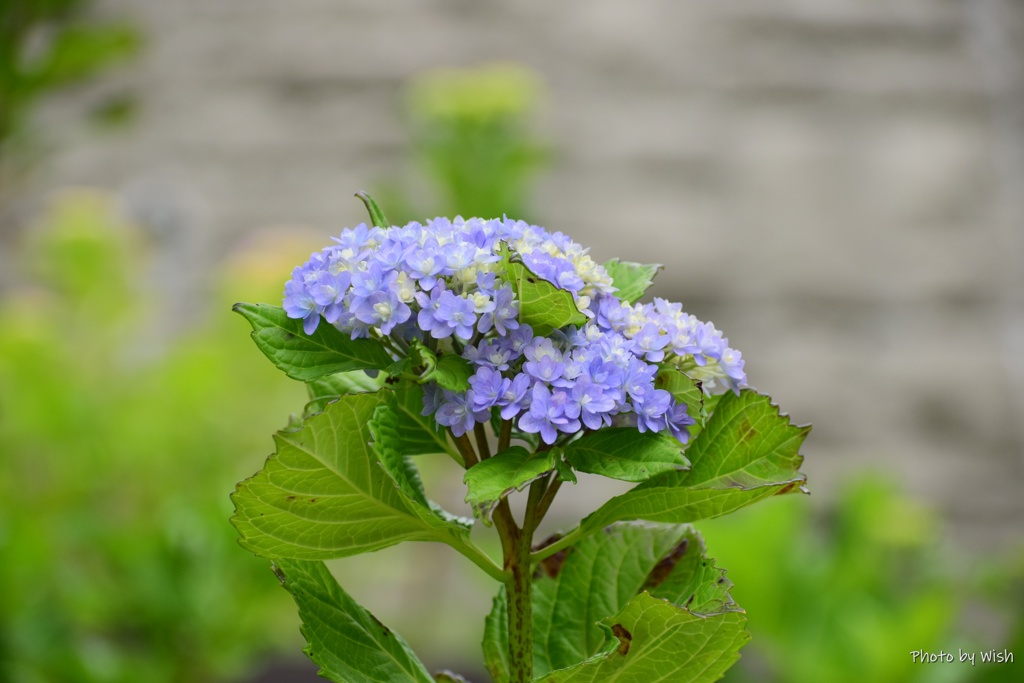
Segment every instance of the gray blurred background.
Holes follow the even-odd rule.
[[[102,0],[95,13],[130,18],[147,38],[140,58],[93,83],[49,98],[39,113],[54,147],[7,209],[3,243],[9,268],[13,245],[54,189],[79,184],[116,192],[132,216],[162,231],[158,273],[172,333],[191,324],[221,261],[261,230],[285,228],[313,245],[366,219],[353,191],[388,187],[397,177],[421,196],[430,191],[412,177],[402,106],[406,83],[426,69],[511,61],[535,71],[545,90],[533,126],[550,157],[528,203],[530,219],[591,246],[594,257],[665,263],[653,293],[683,302],[687,311],[714,322],[744,354],[751,384],[772,395],[797,422],[815,424],[804,451],[814,506],[827,506],[844,479],[867,469],[891,473],[908,493],[940,510],[963,560],[1021,543],[1024,515],[1024,5],[1014,0],[736,0],[715,3],[675,0],[520,2],[290,0],[136,2]],[[121,133],[96,136],[73,114],[82,102],[127,87],[139,98],[136,121]],[[468,597],[475,625],[490,605],[451,574],[445,548],[390,551],[388,581],[404,580],[394,564],[438,562],[437,573],[418,582]],[[365,599],[389,619],[402,620],[402,592],[375,599],[366,587]],[[570,495],[549,526],[566,525],[579,515]],[[337,567],[359,584],[362,558]],[[455,489],[436,494],[452,508],[462,504]]]

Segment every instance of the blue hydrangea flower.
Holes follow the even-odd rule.
[[[582,430],[625,424],[642,431],[667,431],[684,442],[695,419],[669,393],[654,386],[658,372],[681,370],[710,388],[718,381],[735,390],[745,385],[744,360],[717,328],[683,311],[682,305],[655,297],[652,303],[630,305],[618,299],[607,271],[567,235],[506,218],[490,220],[455,217],[384,228],[361,225],[345,231],[294,271],[285,286],[284,309],[309,335],[326,323],[353,337],[377,337],[397,361],[413,341],[424,342],[441,353],[459,353],[474,369],[467,392],[444,391],[431,381],[423,386],[424,412],[458,437],[490,419],[491,410],[550,444]],[[504,269],[505,254],[529,268],[536,276],[569,293],[588,321],[582,327],[556,330],[541,338],[520,318],[521,303]]]

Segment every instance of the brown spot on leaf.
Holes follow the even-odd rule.
[[[382,631],[385,637],[389,637],[393,634],[388,627],[387,627],[381,622],[372,614],[369,614],[370,617],[377,625]]]
[[[535,278],[531,277],[526,277],[526,281],[532,284],[534,284],[538,281]]]
[[[745,419],[739,429],[739,440],[741,443],[751,441],[757,437],[758,431],[753,426],[749,419]]]
[[[649,573],[643,585],[642,590],[650,590],[662,584],[668,577],[674,569],[679,560],[683,558],[686,553],[688,546],[688,540],[684,538],[671,552],[659,561]]]
[[[558,552],[541,561],[533,578],[539,578],[543,574],[550,578],[554,578],[558,576],[567,557],[569,549]],[[555,533],[536,544],[531,548],[534,552],[538,551],[553,544],[563,536],[559,533]]]
[[[562,569],[567,556],[567,550],[562,550],[543,560],[539,563],[538,570],[549,578],[556,578]]]
[[[615,624],[611,627],[614,636],[619,639],[620,643],[616,651],[620,654],[624,656],[628,654],[632,639],[632,634],[624,627],[620,624]]]
[[[802,493],[809,494],[810,492],[804,484],[806,480],[796,480],[785,485],[777,491],[775,495],[785,495],[797,490]]]
[[[310,498],[309,501],[309,503],[316,503],[318,499],[316,498]]]
[[[296,338],[296,334],[289,332],[285,332],[284,337],[287,342]]]

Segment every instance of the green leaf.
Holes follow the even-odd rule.
[[[444,353],[439,356],[421,342],[414,339],[410,345],[409,357],[395,364],[392,374],[398,374],[414,367],[423,367],[420,382],[434,381],[442,388],[460,392],[468,390],[470,386],[468,381],[474,371],[470,363],[455,353]]]
[[[445,519],[425,507],[409,493],[407,472],[386,451],[383,459],[371,442],[371,423],[379,406],[391,411],[394,399],[390,391],[382,390],[376,393],[347,395],[326,406],[323,412],[306,419],[301,430],[275,434],[277,449],[258,474],[239,484],[232,497],[236,511],[232,521],[241,536],[241,544],[255,554],[272,558],[327,559],[374,551],[408,540],[445,542],[457,548],[465,547],[468,535],[466,526]]]
[[[413,363],[412,359],[408,357],[404,357],[393,363],[385,369],[388,375],[395,377],[399,377],[412,368]]]
[[[688,462],[682,455],[682,446],[678,441],[665,435],[652,432],[639,433],[635,428],[609,428],[589,433],[565,446],[564,454],[575,470],[631,482],[641,482],[661,473],[681,471],[687,468]]]
[[[640,299],[653,282],[655,276],[664,267],[659,264],[642,264],[621,261],[614,257],[603,265],[618,290],[615,295],[620,299],[631,304]]]
[[[463,528],[466,533],[458,535],[457,542],[451,544],[461,550],[465,548],[464,541],[473,522],[472,520],[458,517],[447,512],[427,498],[418,471],[411,457],[402,453],[400,447],[402,443],[401,434],[401,420],[396,409],[396,401],[392,400],[377,407],[369,423],[370,432],[374,448],[384,469],[396,484],[403,499],[411,510],[427,524],[433,526],[439,518]]]
[[[446,353],[437,358],[436,365],[420,378],[424,381],[432,380],[445,389],[462,393],[470,388],[469,379],[473,374],[474,370],[469,362],[455,353]]]
[[[500,500],[546,474],[554,468],[554,457],[551,451],[533,453],[520,446],[514,446],[506,450],[478,463],[466,471],[464,479],[468,489],[465,501],[471,504],[475,514],[487,523],[491,513]]]
[[[358,604],[340,587],[323,562],[279,559],[274,561],[274,570],[283,585],[294,597],[302,623],[301,631],[308,643],[305,652],[320,668],[319,675],[339,683],[434,683],[433,678],[400,635],[384,626],[369,612]]]
[[[482,646],[486,668],[491,675],[494,683],[510,683],[510,670],[508,658],[508,628],[507,599],[504,585],[492,601],[492,609],[486,618]]]
[[[405,455],[418,455],[446,453],[458,462],[462,462],[461,457],[448,442],[446,430],[437,424],[432,415],[425,416],[421,414],[423,409],[423,391],[421,386],[410,381],[401,381],[392,386],[395,397],[395,407],[399,420],[399,442],[397,449]]]
[[[573,484],[577,484],[577,478],[571,465],[564,459],[564,450],[556,447],[552,449],[555,459],[555,468],[557,473],[558,479],[564,482],[569,482]]]
[[[580,326],[586,322],[586,318],[577,308],[571,293],[561,289],[534,274],[522,263],[506,261],[506,277],[513,287],[520,306],[518,321],[532,326],[535,335],[542,336],[550,334],[553,330],[569,325]]]
[[[322,411],[325,405],[329,402],[347,394],[364,393],[374,393],[384,386],[387,375],[379,371],[376,377],[370,377],[365,371],[357,370],[327,376],[307,383],[307,388],[310,400],[305,409],[306,416]]]
[[[794,426],[766,397],[746,388],[738,396],[729,392],[723,395],[705,429],[693,441],[686,452],[692,464],[689,471],[659,475],[610,500],[580,523],[583,533],[591,533],[615,521],[640,519],[669,523],[685,523],[723,515],[772,495],[800,490],[807,477],[797,470],[803,461],[798,450],[811,428]]]
[[[371,339],[351,339],[329,324],[320,324],[312,336],[304,333],[301,320],[289,318],[282,308],[263,304],[238,303],[232,309],[245,317],[253,328],[251,335],[257,345],[270,360],[290,377],[301,381],[308,382],[341,372],[369,369],[384,369],[392,364],[393,360],[380,343]]]
[[[633,598],[616,616],[604,619],[601,623],[607,634],[606,646],[598,655],[569,668],[553,671],[538,679],[536,683],[603,683],[609,681],[624,683],[648,683],[652,681],[671,681],[675,683],[711,683],[718,680],[738,658],[739,649],[749,640],[743,614],[735,612],[727,612],[710,618],[694,614],[667,601],[643,593]]]
[[[435,681],[438,683],[470,683],[462,676],[450,671],[444,670],[435,673]]]
[[[713,394],[709,395],[705,394],[703,398],[702,411],[703,417],[695,416],[696,423],[686,428],[690,435],[690,443],[692,444],[696,437],[704,428],[713,414],[719,402],[725,394]]]
[[[428,374],[434,371],[437,365],[437,355],[419,340],[413,339],[410,344],[409,357],[411,365],[422,367],[424,374]]]
[[[655,380],[656,388],[665,390],[672,394],[677,403],[686,405],[688,415],[696,420],[696,424],[691,428],[691,437],[702,428],[707,417],[705,410],[705,397],[701,382],[690,377],[673,366],[661,365]]]
[[[372,224],[376,227],[383,228],[388,228],[390,225],[381,209],[368,193],[361,191],[354,195],[361,200],[367,209],[371,219]]]
[[[534,652],[535,668],[538,674],[571,666],[599,652],[606,636],[597,621],[616,614],[635,596],[644,590],[680,605],[699,601],[705,615],[725,611],[741,611],[728,595],[729,584],[723,577],[723,572],[704,556],[703,540],[691,526],[657,526],[639,523],[615,525],[586,539],[562,557],[556,555],[541,564],[542,578],[534,584]],[[713,600],[709,593],[717,593],[719,599]]]
[[[642,590],[707,617],[723,613],[741,611],[728,595],[731,585],[714,562],[705,556],[703,542],[699,534],[689,525],[666,526],[643,523],[625,523],[611,526],[602,533],[590,536],[571,549],[555,555],[541,562],[533,589],[534,661],[535,675],[540,676],[554,670],[570,667],[601,652],[606,638],[598,622],[619,612]],[[494,606],[485,624],[484,651],[492,674],[507,671],[503,653],[507,644],[506,609],[503,591],[495,599]]]
[[[345,394],[366,393],[374,393],[384,386],[387,375],[379,372],[376,377],[372,377],[362,370],[357,370],[329,375],[307,383],[309,394],[311,399],[330,397],[334,398]]]

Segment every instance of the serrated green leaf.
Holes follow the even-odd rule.
[[[377,405],[368,423],[369,432],[374,450],[377,455],[384,470],[392,479],[401,492],[418,504],[415,508],[429,509],[429,504],[417,469],[409,456],[402,455],[398,447],[400,442],[398,428],[399,419],[394,400]]]
[[[408,540],[445,542],[457,548],[468,540],[466,526],[448,521],[420,505],[400,485],[405,474],[391,462],[384,462],[371,443],[371,423],[378,407],[393,405],[391,391],[383,390],[376,393],[347,395],[326,406],[323,412],[306,419],[301,430],[275,434],[277,449],[258,474],[239,484],[232,496],[236,511],[232,521],[241,536],[241,544],[255,554],[271,558],[328,559],[374,551]]]
[[[706,395],[704,399],[704,409],[709,418],[713,414],[722,398],[723,398],[725,394],[713,394],[711,395]]]
[[[606,647],[601,653],[572,667],[553,671],[538,679],[536,683],[604,683],[611,680],[620,683],[649,683],[653,681],[671,681],[675,683],[711,683],[718,680],[738,658],[738,651],[748,640],[743,613],[729,612],[711,617],[696,615],[667,601],[642,593],[635,597],[617,614],[602,621],[607,637]]]
[[[739,610],[728,594],[731,584],[713,561],[705,556],[703,542],[698,533],[689,525],[669,526],[644,523],[620,523],[587,538],[571,549],[544,560],[539,567],[538,578],[533,585],[534,665],[535,675],[540,676],[553,670],[570,667],[600,652],[605,641],[605,631],[597,624],[600,620],[618,613],[638,593],[646,591],[705,616]],[[507,628],[504,624],[506,606],[503,591],[495,599],[493,609],[486,622],[484,648],[499,674],[507,671],[503,653],[507,643]]]
[[[388,366],[385,370],[387,374],[393,377],[398,377],[409,370],[413,364],[412,358],[406,357],[398,360]]]
[[[586,322],[586,318],[578,309],[570,292],[561,289],[534,274],[522,263],[506,261],[506,277],[512,285],[519,303],[519,322],[529,324],[537,336],[549,335],[553,330],[569,325],[580,326]]]
[[[425,374],[432,372],[435,368],[437,364],[437,355],[419,340],[414,339],[410,342],[409,353],[409,359],[412,365],[422,367]]]
[[[546,474],[554,468],[554,459],[551,451],[533,453],[520,446],[514,446],[506,450],[478,463],[466,471],[464,480],[468,487],[466,502],[470,503],[476,515],[487,523],[491,513],[500,500]]]
[[[439,426],[431,415],[425,416],[421,414],[423,409],[423,391],[421,386],[410,381],[402,381],[392,385],[395,396],[395,406],[399,419],[399,438],[398,451],[406,455],[420,455],[446,453],[461,463],[461,458],[449,443],[446,430]]]
[[[372,225],[381,228],[388,228],[390,225],[384,214],[375,201],[368,193],[361,191],[354,195],[361,200],[366,208],[370,216]]]
[[[703,398],[703,419],[697,417],[695,425],[690,425],[687,429],[690,435],[689,443],[692,443],[696,437],[704,428],[713,414],[719,402],[725,394],[705,394]]]
[[[427,498],[417,469],[411,457],[402,453],[401,422],[395,399],[376,407],[369,424],[374,450],[378,454],[382,466],[398,487],[399,492],[410,509],[427,524],[433,526],[438,518],[464,528],[467,535],[473,521],[458,517],[444,510]],[[451,545],[463,549],[464,535]]]
[[[591,533],[615,521],[639,519],[669,523],[687,523],[728,513],[772,495],[800,490],[807,477],[797,470],[802,462],[798,450],[811,428],[794,426],[766,397],[746,388],[738,396],[731,393],[723,395],[703,432],[697,435],[686,452],[692,464],[689,471],[659,475],[614,498],[582,521],[582,533]]]
[[[379,373],[374,377],[361,370],[344,372],[326,376],[307,383],[310,399],[329,397],[336,397],[347,394],[364,393],[373,393],[383,387],[388,375],[384,373]]]
[[[683,471],[689,466],[682,454],[682,445],[672,437],[652,432],[639,433],[635,428],[608,428],[589,433],[565,446],[564,451],[566,458],[575,470],[631,482],[641,482],[661,473]]]
[[[573,484],[577,484],[577,478],[571,465],[564,459],[564,450],[560,448],[553,448],[552,451],[555,455],[555,467],[558,479],[564,482],[569,482]]]
[[[653,282],[655,276],[664,267],[660,264],[643,264],[621,261],[616,257],[603,264],[618,291],[614,294],[620,299],[631,304],[640,299]]]
[[[414,339],[410,345],[408,362],[402,366],[402,372],[411,366],[423,368],[420,375],[421,382],[433,381],[443,388],[460,392],[468,390],[470,386],[468,381],[474,371],[470,363],[455,353],[444,353],[439,356],[421,342]]]
[[[394,361],[379,342],[371,339],[351,339],[329,324],[320,324],[312,335],[305,335],[301,320],[289,318],[282,308],[263,304],[238,303],[232,308],[249,322],[253,329],[251,335],[260,350],[278,367],[293,379],[308,382],[341,372],[370,369],[384,369],[391,365]]]
[[[379,371],[376,377],[371,377],[364,371],[358,370],[330,375],[307,383],[307,388],[310,399],[306,406],[305,411],[306,416],[322,411],[325,405],[329,402],[347,394],[364,393],[374,393],[384,386],[387,375]]]
[[[508,628],[507,599],[504,585],[492,601],[492,609],[486,617],[482,646],[486,668],[491,675],[494,683],[510,683],[510,670],[508,658]]]
[[[369,612],[358,604],[340,587],[323,562],[279,559],[274,561],[274,570],[283,585],[294,596],[302,623],[301,630],[308,643],[305,652],[320,668],[319,675],[339,683],[434,683],[433,678],[400,635],[384,626]]]
[[[581,543],[561,559],[547,560],[542,566],[543,576],[534,586],[534,665],[537,675],[572,666],[599,652],[605,639],[599,621],[618,612],[635,596],[645,590],[657,597],[683,605],[699,598],[702,608],[714,603],[709,593],[718,594],[717,611],[740,611],[728,594],[729,584],[723,579],[723,571],[703,554],[703,544],[697,532],[689,525],[659,525],[635,523],[613,525]]]
[[[655,380],[656,388],[665,390],[672,394],[677,403],[687,405],[687,414],[697,422],[696,426],[702,426],[707,416],[704,405],[705,397],[701,382],[690,377],[673,366],[667,365],[661,365]]]
[[[469,378],[473,375],[474,369],[468,361],[454,353],[448,353],[440,356],[437,360],[435,367],[421,378],[425,381],[435,381],[442,388],[458,392],[462,392],[470,389]]]

